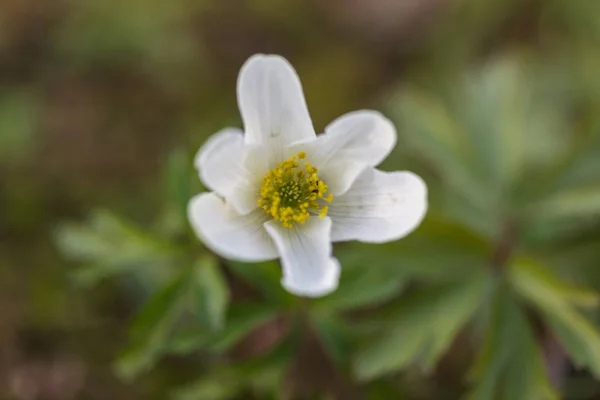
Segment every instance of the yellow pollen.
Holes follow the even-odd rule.
[[[323,207],[322,207],[319,213],[320,218],[322,218],[326,216],[327,215],[328,207],[329,206],[325,206]]]
[[[327,195],[328,187],[318,176],[318,169],[305,160],[302,165],[297,161],[306,159],[306,152],[301,152],[280,163],[277,167],[270,170],[264,178],[257,204],[269,215],[286,227],[291,228],[294,223],[304,224],[311,215],[322,218],[327,215],[328,209],[324,202],[330,203],[333,199],[332,193]]]

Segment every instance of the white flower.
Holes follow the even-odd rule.
[[[211,250],[224,257],[240,261],[257,262],[281,258],[283,270],[282,284],[289,291],[300,296],[319,297],[334,291],[338,285],[340,266],[336,258],[332,257],[332,242],[356,240],[364,242],[383,243],[404,237],[419,225],[427,210],[427,188],[421,178],[410,172],[384,172],[374,168],[389,154],[396,142],[396,131],[390,121],[377,112],[364,110],[349,113],[333,121],[320,136],[316,135],[306,105],[300,81],[294,69],[284,58],[274,55],[255,55],[244,64],[239,75],[237,88],[238,102],[245,129],[227,128],[213,135],[198,152],[195,163],[204,184],[214,192],[200,194],[191,199],[188,208],[189,218],[196,233]]]

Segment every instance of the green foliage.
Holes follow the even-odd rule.
[[[197,192],[199,186],[197,177],[189,174],[190,158],[187,152],[180,148],[177,148],[170,152],[166,164],[164,178],[165,208],[158,224],[161,231],[164,231],[166,235],[174,237],[181,233],[187,229],[187,207],[190,197]]]
[[[281,275],[280,268],[278,264],[274,262],[269,262],[254,264],[249,264],[230,261],[228,264],[229,268],[241,279],[250,285],[256,290],[269,302],[273,304],[291,305],[295,302],[293,297],[280,286]]]
[[[170,243],[160,238],[130,224],[108,211],[100,210],[91,214],[87,224],[66,223],[58,227],[55,233],[56,242],[62,252],[74,260],[87,264],[87,267],[78,270],[73,274],[73,278],[79,285],[91,285],[110,276],[127,271],[143,269],[147,271],[151,270],[160,277],[165,275],[165,269],[180,255],[179,250]]]
[[[467,322],[483,301],[486,294],[487,278],[477,276],[466,276],[464,282],[457,284],[449,284],[425,288],[417,292],[405,296],[381,322],[380,334],[368,338],[356,355],[355,368],[357,376],[362,379],[372,379],[389,372],[401,369],[413,362],[417,362],[426,370],[431,370],[447,348],[456,334]]]
[[[223,351],[227,350],[237,343],[254,329],[274,318],[277,311],[267,305],[259,304],[240,304],[230,309],[230,313],[227,319],[227,325],[225,329],[213,336],[209,346],[212,351]]]
[[[255,360],[237,363],[229,367],[219,366],[204,377],[174,392],[171,398],[175,400],[222,400],[234,398],[246,389],[256,395],[265,396],[274,391],[278,392],[284,369],[289,358],[289,345],[282,344],[265,356]]]
[[[312,314],[310,322],[322,345],[328,355],[340,369],[348,370],[350,365],[353,352],[353,348],[360,336],[352,326],[338,316],[330,313],[321,313],[317,312]]]
[[[125,378],[132,378],[144,372],[155,363],[161,355],[171,352],[180,353],[207,346],[216,350],[226,350],[257,324],[263,321],[264,316],[245,308],[241,321],[236,322],[234,309],[225,330],[224,325],[229,302],[229,288],[215,259],[207,256],[197,261],[191,268],[186,268],[174,274],[170,281],[151,297],[132,323],[130,339],[133,344],[120,359],[117,365],[118,373]],[[190,322],[185,322],[189,320],[188,310],[195,316]]]
[[[368,276],[376,277],[385,274],[389,279],[401,281],[410,278],[427,281],[444,281],[461,279],[462,275],[467,275],[484,268],[491,256],[491,249],[485,239],[462,224],[451,221],[438,215],[433,211],[425,219],[419,229],[408,237],[401,241],[375,246],[368,244],[354,243],[348,247],[336,252],[342,263],[348,268],[348,279],[352,279],[353,274],[361,275],[363,280]],[[374,264],[372,260],[377,260],[372,272],[365,273],[364,266]],[[425,251],[429,246],[433,246],[436,251]]]
[[[511,278],[514,285],[521,295],[541,311],[549,325],[570,354],[574,363],[579,367],[588,367],[595,376],[600,376],[600,333],[591,321],[579,312],[577,306],[583,307],[597,306],[599,299],[598,294],[574,287],[561,281],[548,273],[548,271],[528,260],[519,260],[512,268]]]
[[[550,400],[559,398],[549,382],[545,372],[540,349],[534,338],[532,330],[523,311],[515,299],[509,288],[500,283],[492,300],[483,348],[477,361],[471,371],[471,379],[475,384],[469,398],[475,400],[498,400],[502,399],[511,400],[525,400],[529,399]]]
[[[376,265],[366,270],[364,268],[367,264],[363,262],[346,264],[345,272],[341,280],[339,290],[330,295],[320,299],[316,299],[312,305],[315,309],[333,313],[359,308],[371,307],[379,305],[399,295],[405,287],[407,280],[403,271],[397,267],[395,272],[392,268],[385,268],[381,265]]]
[[[160,290],[150,299],[139,313],[132,323],[130,336],[134,344],[121,356],[116,365],[117,373],[124,379],[131,379],[150,368],[161,354],[167,337],[171,331],[176,320],[180,315],[183,297],[188,284],[189,276],[181,273],[176,275]]]
[[[562,258],[560,248],[550,250],[558,241],[593,227],[587,220],[597,212],[596,187],[600,174],[593,166],[597,161],[597,142],[593,131],[582,139],[567,134],[574,127],[567,112],[573,99],[561,83],[547,78],[546,71],[520,53],[491,60],[480,69],[455,82],[439,85],[433,94],[426,95],[418,89],[405,90],[396,104],[406,130],[408,143],[426,158],[439,177],[443,195],[464,200],[462,205],[442,208],[446,215],[497,244],[487,264],[509,279],[498,289],[487,318],[484,346],[472,373],[472,399],[543,399],[558,398],[546,375],[540,348],[524,304],[532,304],[544,321],[544,327],[559,339],[574,363],[598,374],[597,360],[598,328],[577,307],[596,307],[599,294],[578,287],[554,275],[553,264]],[[403,344],[400,333],[396,336],[388,330],[389,345],[376,341],[384,366],[404,366],[413,356],[410,351],[398,353],[397,360],[385,349],[407,348],[416,354],[420,335],[403,335],[408,344]],[[516,250],[528,254],[549,254],[550,265],[541,266],[532,258],[510,256]],[[377,365],[374,358],[363,362],[366,368]],[[445,99],[443,108],[438,101],[422,99]]]
[[[54,237],[61,254],[82,265],[72,274],[74,282],[87,288],[106,280],[118,283],[139,308],[131,323],[129,343],[116,363],[117,375],[126,380],[140,379],[169,355],[191,362],[199,373],[177,380],[181,386],[172,391],[173,400],[296,398],[293,386],[310,386],[305,369],[322,375],[318,394],[329,396],[338,386],[375,399],[409,398],[420,384],[428,389],[414,398],[445,398],[444,382],[451,381],[452,391],[474,400],[550,400],[566,397],[572,385],[563,386],[547,373],[552,354],[543,341],[555,337],[568,362],[583,370],[588,380],[600,379],[600,331],[598,327],[600,240],[600,103],[598,6],[584,0],[535,2],[469,0],[457,3],[418,54],[406,54],[406,71],[398,89],[391,89],[384,109],[398,127],[399,145],[385,166],[415,170],[428,182],[430,211],[420,228],[403,240],[384,244],[336,243],[335,252],[343,267],[339,290],[321,299],[298,299],[281,287],[281,271],[278,261],[250,264],[221,259],[204,248],[187,225],[187,203],[200,190],[189,148],[176,147],[164,160],[163,185],[151,188],[165,201],[157,216],[138,225],[106,209],[89,213],[87,220],[59,225]],[[297,23],[287,25],[277,19],[293,13],[285,5],[270,6],[267,1],[252,2],[217,34],[224,44],[196,43],[196,24],[206,2],[119,2],[90,0],[73,7],[59,27],[52,48],[80,71],[97,65],[130,68],[159,81],[157,92],[177,93],[170,101],[195,112],[176,116],[165,125],[202,127],[193,142],[206,135],[205,128],[226,125],[231,112],[216,107],[227,95],[202,93],[202,103],[212,103],[196,115],[198,99],[188,100],[161,78],[177,78],[191,88],[196,80],[211,87],[221,81],[221,70],[205,76],[204,46],[211,47],[211,67],[222,59],[243,59],[226,40],[233,25],[249,25],[249,44],[265,33],[244,15],[253,10],[269,28],[286,26],[300,36]],[[373,83],[371,62],[354,54],[349,43],[332,52],[320,48],[298,68],[307,71],[305,85],[317,126],[350,103],[356,83]],[[0,98],[1,157],[12,161],[12,155],[24,154],[37,123],[38,99],[26,91]],[[502,51],[483,51],[489,42],[496,42],[499,30],[534,25],[545,33],[514,47],[500,42]],[[319,94],[325,82],[337,87],[330,93]],[[317,32],[305,41],[322,44]],[[444,376],[446,360],[451,364],[450,378]],[[396,54],[379,67],[387,70]],[[548,39],[557,44],[549,49],[543,45]],[[528,19],[537,7],[535,23]],[[425,382],[411,382],[415,374]],[[295,4],[302,13],[311,11]]]
[[[206,257],[199,260],[194,281],[194,287],[195,300],[198,304],[197,309],[202,311],[208,326],[213,330],[217,331],[222,329],[227,308],[229,301],[229,290],[226,282],[215,259],[211,257]]]

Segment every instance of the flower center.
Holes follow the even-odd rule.
[[[304,160],[306,156],[305,152],[301,152],[280,163],[277,167],[270,170],[264,178],[258,201],[258,206],[275,219],[281,222],[283,226],[291,228],[293,221],[302,224],[312,215],[318,215],[322,218],[326,216],[328,208],[323,202],[331,202],[333,198],[332,194],[325,196],[328,189],[327,185],[318,177],[318,170],[307,161],[301,165],[299,160]]]

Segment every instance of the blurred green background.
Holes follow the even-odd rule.
[[[102,399],[220,400],[225,399],[431,399],[528,400],[600,398],[600,314],[597,310],[600,275],[600,2],[588,0],[170,0],[0,0],[0,398],[22,400]],[[301,77],[315,126],[320,131],[338,115],[360,108],[375,108],[387,114],[398,126],[399,142],[383,169],[411,169],[425,178],[430,190],[430,211],[422,226],[406,239],[385,245],[341,244],[334,248],[344,267],[339,291],[316,301],[296,298],[281,290],[278,263],[242,264],[216,258],[191,234],[184,211],[189,197],[203,190],[192,165],[193,155],[208,136],[224,126],[241,126],[235,98],[236,75],[243,62],[254,53],[278,53],[289,59]]]

